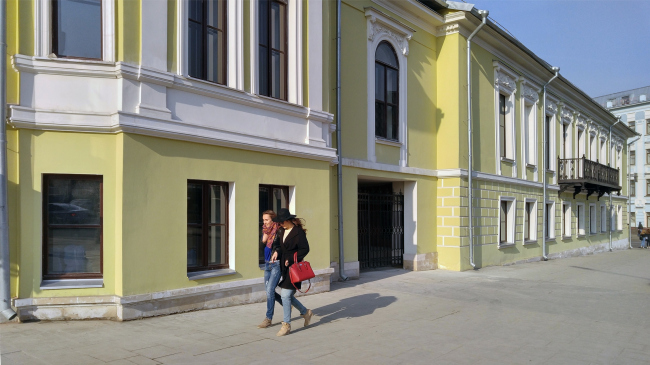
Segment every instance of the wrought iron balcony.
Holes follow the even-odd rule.
[[[615,191],[620,195],[621,188],[619,178],[619,170],[587,159],[584,156],[580,158],[558,159],[558,182],[560,186],[560,193],[571,188],[574,188],[574,197],[583,190],[587,190],[587,197],[597,192],[599,198],[605,194],[610,194]]]

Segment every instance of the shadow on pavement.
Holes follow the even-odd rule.
[[[360,317],[373,314],[375,310],[386,307],[397,301],[397,298],[393,296],[383,296],[378,293],[370,293],[355,296],[343,299],[336,303],[313,309],[314,314],[318,317],[318,322],[314,323],[305,329],[314,327],[333,322],[345,318]],[[303,330],[303,328],[299,328],[291,332],[297,332]]]
[[[334,291],[339,289],[352,287],[369,283],[374,281],[381,280],[400,275],[406,274],[410,272],[401,268],[389,267],[385,267],[387,268],[382,268],[363,270],[360,273],[360,277],[357,279],[350,279],[347,281],[339,281],[333,279],[331,284],[330,291]]]

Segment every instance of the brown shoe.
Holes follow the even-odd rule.
[[[280,330],[277,334],[277,336],[284,336],[289,334],[291,330],[291,327],[289,323],[282,322],[282,326]]]
[[[269,327],[272,323],[271,319],[265,318],[262,323],[257,326],[259,328],[265,328]]]
[[[308,326],[310,323],[311,317],[312,319],[313,314],[312,310],[308,309],[306,313],[303,315],[300,316],[304,318],[304,327]]]

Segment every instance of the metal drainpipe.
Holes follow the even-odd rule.
[[[342,181],[341,126],[341,0],[337,0],[337,30],[336,53],[336,100],[337,145],[337,149],[338,161],[337,165],[338,203],[338,222],[339,244],[339,276],[341,281],[345,281],[349,279],[344,273],[344,255],[343,232]]]
[[[546,233],[547,235],[546,227],[547,211],[546,204],[547,176],[546,172],[548,165],[547,156],[546,149],[547,151],[546,145],[549,143],[546,139],[546,88],[553,80],[559,76],[560,67],[551,67],[555,74],[543,87],[543,114],[542,112],[543,120],[543,161],[542,172],[543,194],[543,219],[542,226],[543,230],[542,237],[542,252],[543,260],[547,262],[548,258],[546,252]],[[550,133],[550,127],[549,129],[549,135]]]
[[[0,267],[0,310],[2,314],[6,319],[10,320],[16,317],[16,314],[11,307],[10,278],[10,256],[9,252],[8,215],[7,180],[8,176],[7,165],[6,111],[6,4],[6,0],[0,0]]]
[[[612,246],[612,236],[613,224],[612,220],[613,216],[612,197],[612,194],[610,191],[609,196],[609,206],[610,214],[609,219],[610,223],[609,236],[609,251],[611,252],[613,251]],[[608,150],[609,154],[609,161],[610,159],[609,167],[613,166],[612,165],[612,140],[611,136],[612,132],[612,128],[621,121],[621,117],[619,116],[617,121],[609,127],[609,146]]]
[[[478,10],[479,15],[482,17],[482,22],[467,39],[467,69],[468,91],[468,201],[469,233],[469,248],[470,264],[475,270],[477,269],[474,258],[472,212],[473,206],[472,201],[473,197],[472,190],[472,165],[473,161],[472,156],[472,108],[471,67],[471,40],[479,31],[486,24],[489,11],[485,10]]]

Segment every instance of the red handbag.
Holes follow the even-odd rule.
[[[298,262],[297,257],[297,251],[294,255],[294,263],[289,268],[289,277],[291,282],[297,290],[302,293],[306,293],[310,290],[311,286],[310,280],[308,289],[304,292],[297,288],[295,284],[316,277],[311,267],[309,262],[305,261]]]

